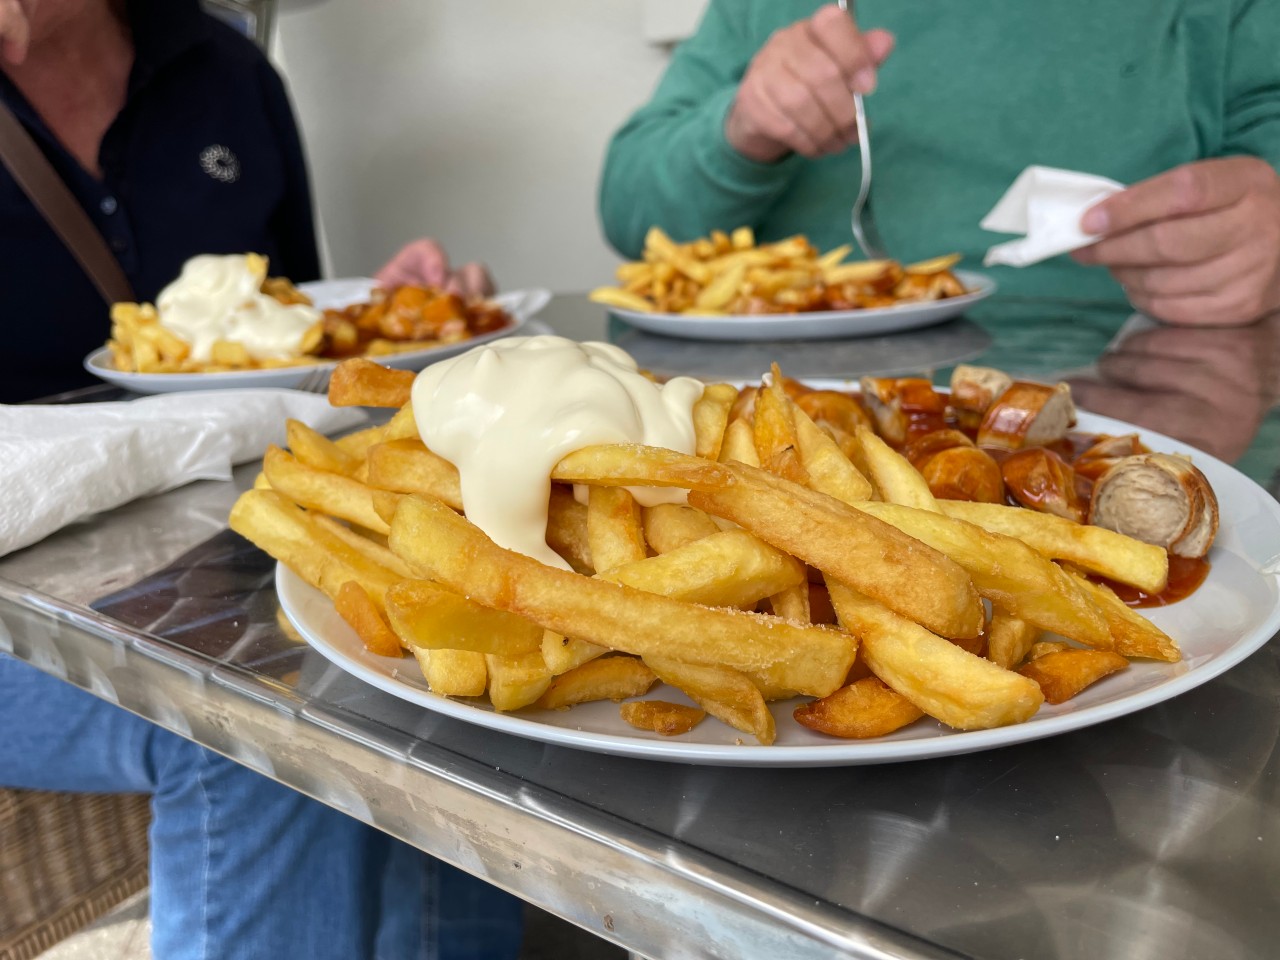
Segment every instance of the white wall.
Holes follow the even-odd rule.
[[[331,0],[284,10],[277,21],[276,54],[288,78],[309,153],[316,197],[334,275],[358,275],[374,270],[405,240],[424,233],[443,240],[456,260],[483,259],[505,288],[540,285],[559,291],[584,290],[609,280],[617,260],[599,234],[595,198],[603,152],[611,132],[649,95],[667,61],[667,51],[646,41],[642,31],[653,13],[644,0]]]

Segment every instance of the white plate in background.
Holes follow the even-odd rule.
[[[686,339],[732,341],[835,339],[859,337],[910,330],[939,323],[959,316],[975,304],[991,296],[996,290],[996,283],[985,275],[955,270],[955,275],[970,292],[961,296],[939,300],[907,303],[886,307],[839,311],[713,317],[640,312],[607,306],[608,312],[628,324],[651,333]]]
[[[1087,727],[1160,703],[1207,682],[1260,648],[1280,629],[1280,504],[1258,485],[1227,464],[1175,440],[1109,418],[1080,413],[1079,430],[1116,435],[1137,431],[1152,450],[1191,455],[1215,489],[1220,505],[1220,525],[1207,580],[1193,595],[1176,604],[1141,611],[1179,642],[1185,659],[1175,664],[1141,661],[1096,683],[1071,700],[1056,706],[1046,704],[1026,723],[989,730],[956,732],[926,717],[886,737],[863,741],[840,740],[811,731],[794,722],[791,710],[806,698],[771,703],[777,726],[777,743],[767,747],[709,717],[684,736],[667,738],[634,729],[621,720],[617,704],[609,701],[577,705],[566,711],[525,710],[497,714],[484,699],[446,699],[430,692],[413,658],[387,658],[370,654],[325,598],[282,565],[277,566],[277,592],[286,615],[313,647],[340,667],[380,689],[434,711],[495,730],[548,743],[606,753],[679,762],[740,766],[834,766],[899,761],[973,752],[1033,740]],[[645,698],[689,702],[674,689],[658,684]]]
[[[337,361],[279,368],[209,373],[140,373],[119,371],[114,368],[109,348],[103,346],[84,359],[84,368],[106,382],[136,393],[150,394],[202,390],[258,387],[289,388],[297,386],[320,369],[333,370]],[[516,333],[549,302],[551,295],[547,290],[534,289],[497,294],[492,299],[512,316],[514,322],[510,326],[454,343],[371,358],[387,367],[417,371],[438,360],[453,356],[480,344]],[[367,300],[377,281],[367,278],[347,278],[299,284],[298,289],[310,296],[318,309],[337,309]]]

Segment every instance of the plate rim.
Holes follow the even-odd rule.
[[[998,289],[998,282],[986,274],[958,269],[954,274],[968,285],[980,287],[959,296],[939,300],[904,303],[885,307],[863,308],[855,310],[767,314],[735,314],[724,316],[704,316],[636,311],[618,307],[606,306],[607,312],[625,322],[645,330],[644,323],[656,325],[688,324],[693,320],[700,326],[751,329],[806,321],[835,326],[839,322],[865,318],[869,321],[889,319],[897,315],[916,315],[920,310],[957,308],[957,313],[994,295]],[[814,335],[802,339],[818,339]]]
[[[105,382],[128,389],[155,384],[214,384],[217,378],[244,378],[248,381],[228,385],[228,390],[252,385],[254,380],[265,380],[297,374],[298,380],[317,371],[334,369],[342,361],[334,360],[277,368],[207,372],[143,373],[114,370],[101,363],[101,359],[109,354],[109,347],[104,343],[85,356],[81,365],[88,372]],[[517,333],[544,309],[552,296],[550,289],[534,287],[500,292],[490,299],[499,300],[503,298],[528,298],[537,305],[528,312],[513,316],[513,323],[509,326],[452,343],[386,355],[385,359],[412,363],[438,352],[464,344],[477,345]],[[369,278],[332,278],[315,283],[363,282],[375,283]],[[298,285],[304,292],[310,282]],[[375,361],[385,358],[372,357]]]
[[[1072,712],[993,729],[972,731],[941,731],[937,736],[895,741],[834,741],[830,744],[772,745],[691,743],[673,739],[663,741],[542,724],[519,712],[505,714],[418,689],[380,672],[338,647],[317,632],[297,607],[307,599],[306,590],[322,601],[324,597],[281,563],[277,563],[275,580],[278,599],[288,619],[312,647],[343,670],[385,692],[444,715],[493,730],[541,742],[594,752],[661,761],[711,765],[765,767],[828,767],[911,761],[964,754],[1023,743],[1082,729],[1122,717],[1175,698],[1221,675],[1261,648],[1280,631],[1280,573],[1275,575],[1271,611],[1222,652],[1161,682]],[[1082,411],[1090,429],[1138,432],[1143,440],[1176,452],[1188,452],[1229,472],[1247,485],[1255,504],[1267,511],[1280,528],[1280,503],[1255,481],[1221,460],[1165,435],[1115,419]],[[792,701],[778,701],[779,709],[790,710]]]

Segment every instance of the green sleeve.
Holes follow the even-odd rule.
[[[801,159],[793,155],[775,164],[758,163],[741,156],[725,140],[723,125],[741,78],[758,46],[745,29],[748,5],[739,0],[713,0],[695,35],[678,47],[651,101],[635,113],[611,139],[600,186],[599,209],[606,238],[622,255],[634,258],[641,255],[644,235],[650,226],[659,225],[678,241],[691,240],[717,228],[727,231],[739,226],[755,226],[789,185]]]
[[[1243,0],[1238,5],[1232,26],[1226,65],[1226,104],[1223,154],[1249,154],[1264,159],[1280,171],[1280,10],[1273,0]]]

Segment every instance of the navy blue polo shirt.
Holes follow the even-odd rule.
[[[189,257],[203,253],[259,252],[271,258],[271,272],[301,282],[320,276],[312,209],[302,147],[282,80],[251,41],[201,11],[196,0],[129,0],[128,16],[136,52],[124,107],[106,133],[100,151],[101,181],[91,175],[65,150],[7,76],[0,70],[0,95],[28,129],[103,234],[141,300],[153,300]],[[80,367],[83,357],[109,336],[108,305],[8,173],[0,165],[0,403],[28,399],[97,382]]]

